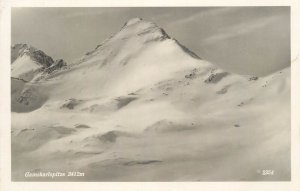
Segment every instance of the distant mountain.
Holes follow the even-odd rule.
[[[45,71],[49,71],[48,67],[49,68],[56,69],[58,69],[64,66],[66,66],[66,63],[62,60],[61,59],[54,62],[54,60],[49,56],[42,51],[35,48],[35,47],[25,44],[17,44],[11,47],[11,73],[12,77],[17,78],[19,78],[28,81],[32,80],[37,74]]]
[[[235,74],[218,67],[204,60],[172,38],[162,29],[155,24],[138,18],[134,18],[125,23],[121,30],[98,46],[84,55],[78,62],[65,66],[64,61],[53,62],[51,58],[40,52],[37,60],[31,48],[15,48],[12,60],[12,76],[19,79],[12,79],[12,158],[13,180],[24,180],[24,172],[33,169],[59,171],[70,169],[74,171],[85,172],[85,177],[65,178],[65,180],[114,181],[210,181],[289,180],[290,173],[290,68],[262,77]],[[257,169],[272,169],[276,171],[275,176],[262,176]],[[31,77],[27,76],[33,71],[41,71]]]
[[[54,63],[53,59],[42,51],[35,48],[29,45],[25,44],[17,44],[11,47],[11,63],[14,63],[18,58],[23,56],[26,55],[30,57],[33,60],[40,64],[44,67],[48,67]]]

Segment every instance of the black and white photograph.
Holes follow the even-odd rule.
[[[160,1],[118,0],[114,1],[102,0],[0,0],[0,190],[7,191],[100,190],[111,191],[300,191],[300,163],[300,75],[300,4],[295,0],[213,0],[170,0]]]
[[[229,181],[291,181],[291,91],[290,6],[230,7],[42,7],[15,7],[11,9],[11,169],[12,181],[97,182],[176,182]]]

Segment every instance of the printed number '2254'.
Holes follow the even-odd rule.
[[[271,176],[275,174],[275,171],[273,170],[262,170],[262,175],[265,176]]]

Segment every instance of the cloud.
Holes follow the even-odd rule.
[[[239,36],[250,33],[258,29],[266,26],[270,24],[274,23],[279,20],[278,19],[282,18],[281,15],[278,15],[274,16],[262,18],[252,20],[249,22],[240,23],[229,27],[223,28],[222,31],[214,35],[207,38],[202,41],[203,44],[211,44],[215,43],[219,41],[225,40]]]
[[[193,22],[201,17],[208,16],[215,16],[223,14],[228,12],[232,12],[238,10],[236,9],[240,9],[236,7],[227,7],[223,8],[215,8],[204,10],[201,11],[195,14],[191,15],[187,17],[182,18],[169,23],[169,25],[173,25],[172,26],[183,24],[186,23]]]

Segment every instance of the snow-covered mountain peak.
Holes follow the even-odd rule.
[[[179,43],[176,39],[172,38],[166,33],[164,29],[152,22],[147,21],[140,18],[133,18],[126,22],[120,30],[112,36],[100,44],[93,50],[86,53],[79,61],[80,63],[100,54],[102,58],[105,57],[111,57],[115,58],[117,53],[124,52],[118,56],[124,57],[129,54],[132,55],[138,55],[142,51],[151,47],[159,44],[163,46],[168,46],[175,48],[175,49],[179,47],[182,51],[188,54],[194,58],[199,59],[197,55]]]
[[[136,17],[137,18],[133,18],[127,21],[125,25],[128,26],[135,24],[143,20],[144,19],[140,18]]]
[[[154,23],[152,22],[146,21],[140,18],[133,18],[126,22],[122,28],[121,31],[116,34],[113,38],[116,39],[122,39],[135,38],[153,40],[161,40],[168,39],[170,38],[166,32],[161,28]]]
[[[11,63],[13,63],[19,58],[24,56],[25,55],[29,56],[32,60],[36,62],[46,68],[50,66],[54,63],[54,60],[49,56],[42,51],[37,49],[34,47],[27,44],[17,44],[11,47]]]
[[[175,39],[170,37],[165,31],[165,30],[154,23],[152,22],[146,21],[141,18],[133,18],[128,21],[125,24],[122,28],[120,32],[113,36],[111,40],[113,41],[117,40],[132,40],[132,39],[138,42],[142,42],[142,44],[146,44],[150,42],[154,42],[168,40],[172,41],[173,43],[177,45],[185,52],[194,58],[198,59],[202,59],[200,57],[180,43]]]
[[[30,45],[26,44],[15,44],[15,45],[11,47],[11,77],[21,79],[26,81],[30,81],[43,74],[49,74],[53,72],[53,71],[57,71],[66,66],[67,65],[65,61],[61,59],[55,61],[49,56],[42,51]]]

